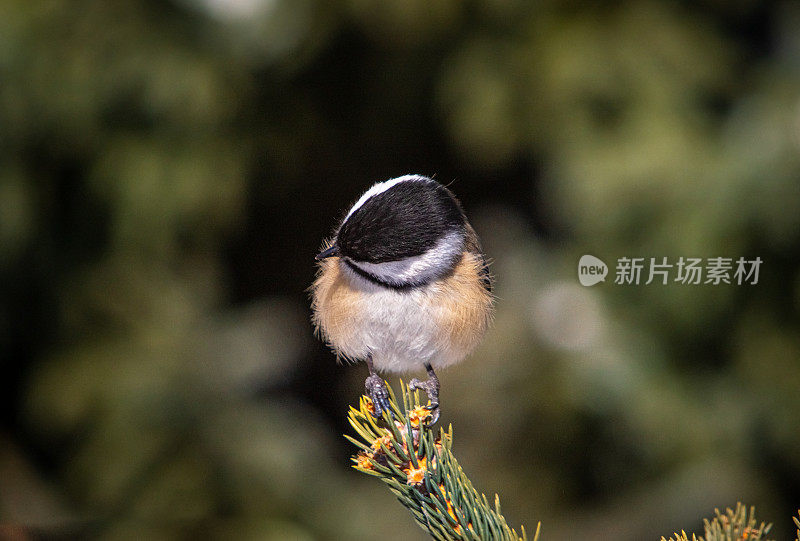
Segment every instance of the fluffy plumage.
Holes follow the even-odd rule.
[[[316,329],[341,358],[352,360],[365,359],[370,353],[376,369],[391,372],[417,370],[427,362],[435,368],[456,364],[472,351],[483,337],[492,315],[491,281],[478,239],[465,216],[458,201],[447,188],[426,177],[412,175],[374,185],[360,198],[347,214],[330,245],[336,246],[337,255],[320,260],[318,276],[311,288],[313,319]]]

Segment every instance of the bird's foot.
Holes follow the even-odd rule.
[[[376,374],[372,374],[366,378],[365,383],[366,394],[372,402],[373,408],[372,415],[376,418],[381,418],[384,411],[392,415],[389,399],[389,394],[384,380]]]
[[[436,423],[440,415],[439,395],[440,385],[438,378],[429,364],[425,365],[429,378],[423,381],[416,378],[412,379],[409,383],[409,389],[413,391],[416,390],[422,390],[428,395],[429,403],[425,408],[431,412],[431,418],[428,424],[432,425]]]

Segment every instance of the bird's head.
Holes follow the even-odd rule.
[[[408,175],[376,184],[366,191],[352,207],[337,230],[333,243],[317,256],[317,260],[338,255],[352,271],[365,278],[392,287],[401,288],[424,284],[448,272],[459,260],[464,249],[467,227],[467,222],[460,204],[450,190],[430,178],[418,175]]]

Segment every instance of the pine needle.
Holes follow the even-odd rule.
[[[418,525],[435,539],[445,541],[487,539],[510,541],[529,541],[524,527],[520,527],[521,535],[508,525],[500,510],[499,498],[496,494],[492,506],[485,495],[478,493],[452,453],[452,426],[447,430],[429,427],[430,414],[420,403],[419,393],[410,391],[401,381],[402,407],[398,405],[393,389],[389,386],[390,400],[394,418],[385,413],[381,419],[375,420],[371,414],[372,405],[367,397],[361,398],[358,409],[351,407],[347,417],[358,437],[344,436],[361,450],[353,456],[354,468],[364,473],[378,477],[386,483],[389,489],[410,512]],[[532,541],[538,541],[541,523],[538,523]]]

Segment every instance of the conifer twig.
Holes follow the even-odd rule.
[[[452,428],[435,430],[426,424],[431,414],[421,405],[418,391],[411,391],[401,381],[403,408],[399,407],[393,389],[388,385],[393,416],[384,411],[382,418],[374,419],[369,398],[361,397],[358,409],[351,407],[347,417],[358,437],[344,436],[361,449],[353,458],[355,470],[380,478],[411,513],[415,521],[435,539],[441,541],[486,539],[516,541],[528,539],[525,528],[521,526],[521,535],[509,526],[501,512],[498,495],[491,506],[486,496],[477,492],[453,455],[452,448],[453,435]],[[539,522],[532,541],[537,541],[540,528]]]
[[[709,520],[704,518],[705,537],[693,534],[691,540],[684,531],[674,534],[668,540],[662,536],[661,541],[773,541],[764,537],[771,528],[772,524],[757,523],[755,516],[755,507],[748,509],[739,501],[734,509],[727,508],[724,514],[715,508],[715,518]]]

